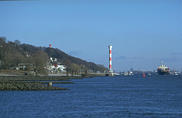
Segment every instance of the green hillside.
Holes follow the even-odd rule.
[[[69,55],[60,50],[61,49],[42,47],[37,47],[32,45],[26,44],[21,44],[20,41],[13,41],[15,42],[7,41],[4,37],[0,38],[0,69],[3,70],[14,70],[19,66],[22,64],[22,65],[26,65],[28,67],[24,70],[27,71],[35,71],[38,73],[46,73],[46,71],[45,67],[46,67],[50,57],[54,58],[58,58],[57,59],[59,63],[64,65],[67,67],[67,71],[74,72],[78,72],[82,71],[89,72],[99,72],[97,71],[103,72],[108,69],[101,65],[98,65],[92,62],[88,62],[83,60]]]

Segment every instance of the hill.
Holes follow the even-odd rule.
[[[0,69],[12,70],[21,65],[22,64],[27,67],[26,70],[29,71],[35,71],[38,73],[42,73],[46,72],[45,66],[46,67],[49,61],[50,57],[55,58],[56,58],[59,63],[66,66],[68,72],[77,72],[77,73],[81,71],[92,72],[96,72],[98,71],[103,72],[107,70],[104,66],[100,65],[98,65],[92,62],[88,62],[79,58],[74,57],[67,54],[59,49],[55,48],[41,47],[37,47],[32,45],[26,44],[21,44],[20,41],[17,40],[13,42],[9,41],[6,41],[6,38],[0,38]]]

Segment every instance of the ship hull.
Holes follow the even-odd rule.
[[[158,69],[157,71],[159,75],[169,75],[170,74],[169,71],[166,71]]]

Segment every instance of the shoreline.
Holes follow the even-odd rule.
[[[43,77],[37,76],[0,76],[0,91],[32,91],[53,90],[68,90],[67,88],[57,87],[55,87],[54,84],[72,84],[74,83],[70,82],[70,78],[62,77],[51,77],[47,76]],[[49,82],[51,82],[53,85],[51,86],[49,86]]]
[[[73,79],[78,79],[91,78],[100,76],[98,75],[88,75],[86,76],[0,76],[0,91],[38,91],[55,90],[68,90],[70,89],[59,87],[55,87],[54,84],[75,84],[70,80]],[[49,84],[51,81],[51,87]]]

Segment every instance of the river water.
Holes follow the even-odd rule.
[[[75,84],[58,84],[54,86],[59,86],[68,88],[71,90],[61,91],[0,91],[0,118],[182,118],[182,78],[178,77],[158,76],[146,78],[134,77],[124,77],[119,76],[115,77],[100,77],[84,79],[72,80]]]

